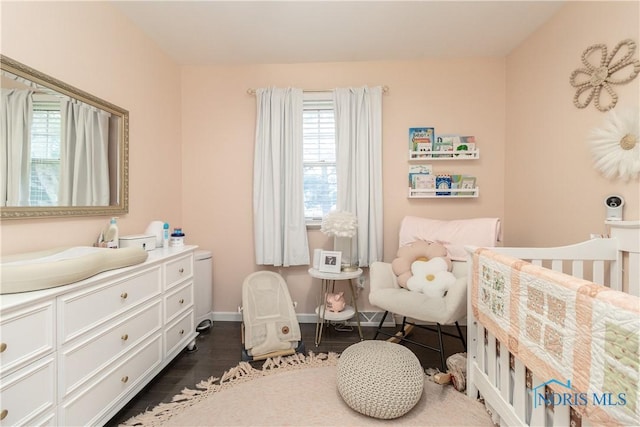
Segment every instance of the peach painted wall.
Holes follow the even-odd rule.
[[[611,2],[569,2],[548,22],[507,58],[507,101],[505,211],[505,244],[516,246],[537,246],[569,244],[587,239],[591,232],[603,233],[607,231],[604,225],[605,214],[604,199],[609,194],[620,194],[625,198],[624,219],[634,220],[640,217],[640,185],[637,179],[630,182],[606,179],[594,168],[590,150],[586,141],[589,131],[602,125],[605,114],[597,110],[592,104],[582,110],[573,105],[574,88],[569,85],[569,76],[576,69],[582,67],[581,55],[589,45],[605,43],[609,54],[618,42],[630,38],[640,44],[640,17],[639,2]],[[619,98],[616,110],[628,107],[638,108],[640,96],[640,78],[636,78],[631,84],[613,86]],[[599,55],[593,55],[592,63],[598,63]],[[639,51],[633,56],[638,59]]]
[[[131,171],[130,213],[119,220],[122,234],[140,233],[152,219],[163,219],[184,228],[189,242],[214,252],[214,312],[235,312],[240,302],[241,280],[259,267],[254,264],[251,193],[255,100],[245,89],[275,85],[316,89],[340,86],[387,85],[391,91],[383,99],[383,121],[385,261],[394,258],[400,219],[407,214],[437,218],[502,217],[507,245],[541,245],[564,244],[584,239],[592,231],[604,232],[603,196],[618,192],[627,199],[626,218],[638,218],[638,183],[620,185],[603,179],[593,170],[585,139],[586,131],[600,124],[603,115],[591,107],[581,111],[572,106],[573,89],[568,85],[569,73],[579,66],[580,54],[588,45],[603,42],[610,46],[629,36],[638,41],[638,2],[573,2],[505,59],[470,59],[394,62],[266,65],[180,68],[114,9],[104,2],[2,2],[1,49],[2,53],[131,111],[130,148]],[[476,134],[483,154],[478,162],[433,162],[437,171],[457,171],[477,175],[481,198],[464,200],[410,200],[406,198],[407,128],[433,124],[437,131]],[[90,244],[108,218],[3,221],[0,225],[3,255],[61,245]],[[307,277],[306,266],[279,270],[287,280],[299,313],[311,313],[317,302],[318,284]],[[616,87],[621,104],[638,104],[638,78],[632,84]],[[310,231],[310,248],[331,247],[329,240],[318,231]],[[364,309],[369,309],[366,292],[359,299]],[[555,157],[543,152],[549,149],[559,150]]]
[[[398,228],[403,215],[415,215],[436,218],[466,218],[482,216],[502,217],[504,198],[505,63],[503,59],[466,59],[445,61],[375,62],[199,67],[184,67],[182,74],[184,226],[189,242],[213,251],[214,279],[214,312],[233,312],[241,302],[241,284],[246,275],[263,267],[255,266],[253,246],[252,203],[252,176],[256,105],[255,97],[246,93],[248,88],[275,86],[293,86],[311,89],[367,85],[388,85],[389,93],[383,97],[383,172],[385,261],[395,258],[398,242]],[[468,173],[477,176],[482,196],[476,199],[440,200],[407,198],[408,144],[408,127],[434,125],[436,132],[471,134],[477,137],[482,151],[481,160],[473,162],[433,162],[435,171]],[[293,299],[299,303],[297,313],[312,313],[318,301],[319,282],[310,280],[305,266],[277,270],[286,278]],[[331,248],[331,242],[319,231],[309,231],[310,248]],[[368,309],[368,287],[359,299],[360,308]]]
[[[1,53],[128,110],[130,115],[130,214],[120,217],[119,222],[121,235],[142,233],[152,219],[164,219],[173,224],[182,222],[180,106],[180,69],[144,35],[107,2],[2,2],[1,15]],[[2,255],[67,245],[91,245],[101,231],[108,223],[108,216],[65,219],[9,220],[0,222]]]

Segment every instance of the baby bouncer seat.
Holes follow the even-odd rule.
[[[251,274],[244,280],[242,291],[242,306],[241,310],[243,319],[242,330],[243,349],[242,354],[242,360],[260,360],[270,357],[300,353],[304,353],[304,345],[301,340],[300,328],[286,282],[280,274],[269,271],[259,271]]]

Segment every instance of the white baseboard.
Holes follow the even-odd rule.
[[[359,312],[360,316],[360,322],[361,326],[378,326],[384,312],[378,311],[374,311],[370,312]],[[215,321],[242,322],[242,314],[238,312],[212,312],[212,320]],[[317,314],[313,313],[298,313],[297,318],[299,323],[317,323]],[[385,327],[396,327],[394,316],[388,315],[383,325]],[[358,323],[354,320],[351,320],[346,324],[354,326]]]

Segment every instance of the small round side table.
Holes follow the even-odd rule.
[[[353,279],[358,279],[364,271],[360,268],[352,272],[344,272],[336,273],[322,272],[311,267],[308,272],[311,277],[321,279],[322,284],[320,296],[321,298],[321,304],[316,308],[317,318],[315,342],[316,346],[320,344],[322,337],[323,328],[326,321],[345,321],[355,316],[359,334],[361,341],[364,340],[360,322],[360,318],[357,306],[357,302],[353,283]],[[335,286],[335,282],[340,280],[348,280],[351,294],[351,305],[346,305],[343,311],[337,312],[333,312],[326,310],[326,296],[330,289],[333,290]]]

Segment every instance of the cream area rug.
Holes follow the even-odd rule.
[[[300,354],[266,360],[261,370],[253,368],[248,362],[242,362],[236,367],[226,372],[220,379],[211,378],[198,384],[196,390],[186,389],[169,403],[163,403],[148,411],[126,421],[124,426],[358,426],[392,425],[397,426],[494,426],[482,402],[472,400],[449,385],[438,385],[425,378],[423,394],[416,406],[404,416],[391,420],[379,420],[358,413],[346,405],[339,394],[336,383],[338,354],[310,354],[306,356]]]

